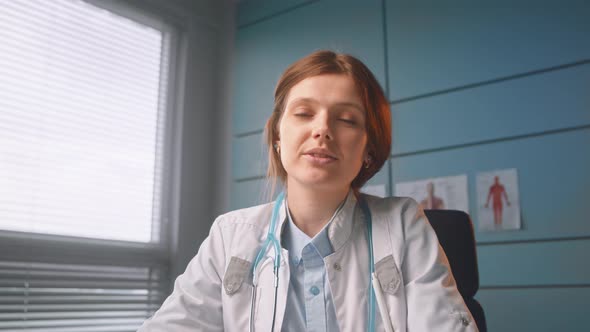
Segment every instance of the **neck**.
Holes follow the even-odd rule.
[[[290,214],[296,226],[308,236],[313,238],[329,221],[334,214],[336,210],[346,197],[349,191],[349,187],[325,190],[319,190],[316,188],[310,188],[297,185],[287,184],[287,200]]]

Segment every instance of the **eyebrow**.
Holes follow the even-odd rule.
[[[297,98],[292,101],[288,104],[289,106],[302,103],[307,103],[316,104],[319,102],[318,101],[312,98],[302,97],[301,98]],[[364,114],[364,108],[360,105],[356,103],[352,102],[340,102],[333,105],[336,106],[342,107],[342,106],[354,108],[360,111]]]

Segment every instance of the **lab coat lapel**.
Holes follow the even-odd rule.
[[[367,241],[362,239],[365,234],[361,223],[354,222],[350,236],[346,242],[335,252],[325,258],[326,269],[329,280],[333,298],[337,320],[341,331],[361,331],[366,330],[367,312],[367,302],[369,281],[368,278],[368,250]]]

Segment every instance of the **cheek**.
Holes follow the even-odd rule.
[[[280,144],[281,150],[280,157],[284,167],[288,166],[289,162],[293,159],[296,148],[296,137],[294,132],[288,128],[290,126],[280,126],[281,139]]]
[[[301,130],[288,123],[286,123],[280,127],[281,139],[281,148],[286,150],[286,152],[290,154],[294,153],[296,149],[300,146],[304,137]]]
[[[351,151],[354,151],[354,159],[356,160],[360,160],[361,164],[364,157],[364,156],[367,144],[367,139],[365,134],[364,136],[355,138],[351,143],[350,148],[351,146]]]

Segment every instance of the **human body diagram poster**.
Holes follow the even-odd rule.
[[[507,169],[487,172],[478,173],[476,179],[477,200],[479,230],[482,231],[517,230],[521,228],[520,209],[517,169]]]
[[[467,176],[465,175],[452,176],[424,179],[408,182],[403,182],[395,184],[395,196],[401,196],[412,197],[425,209],[451,209],[464,211],[468,213],[468,205]]]

